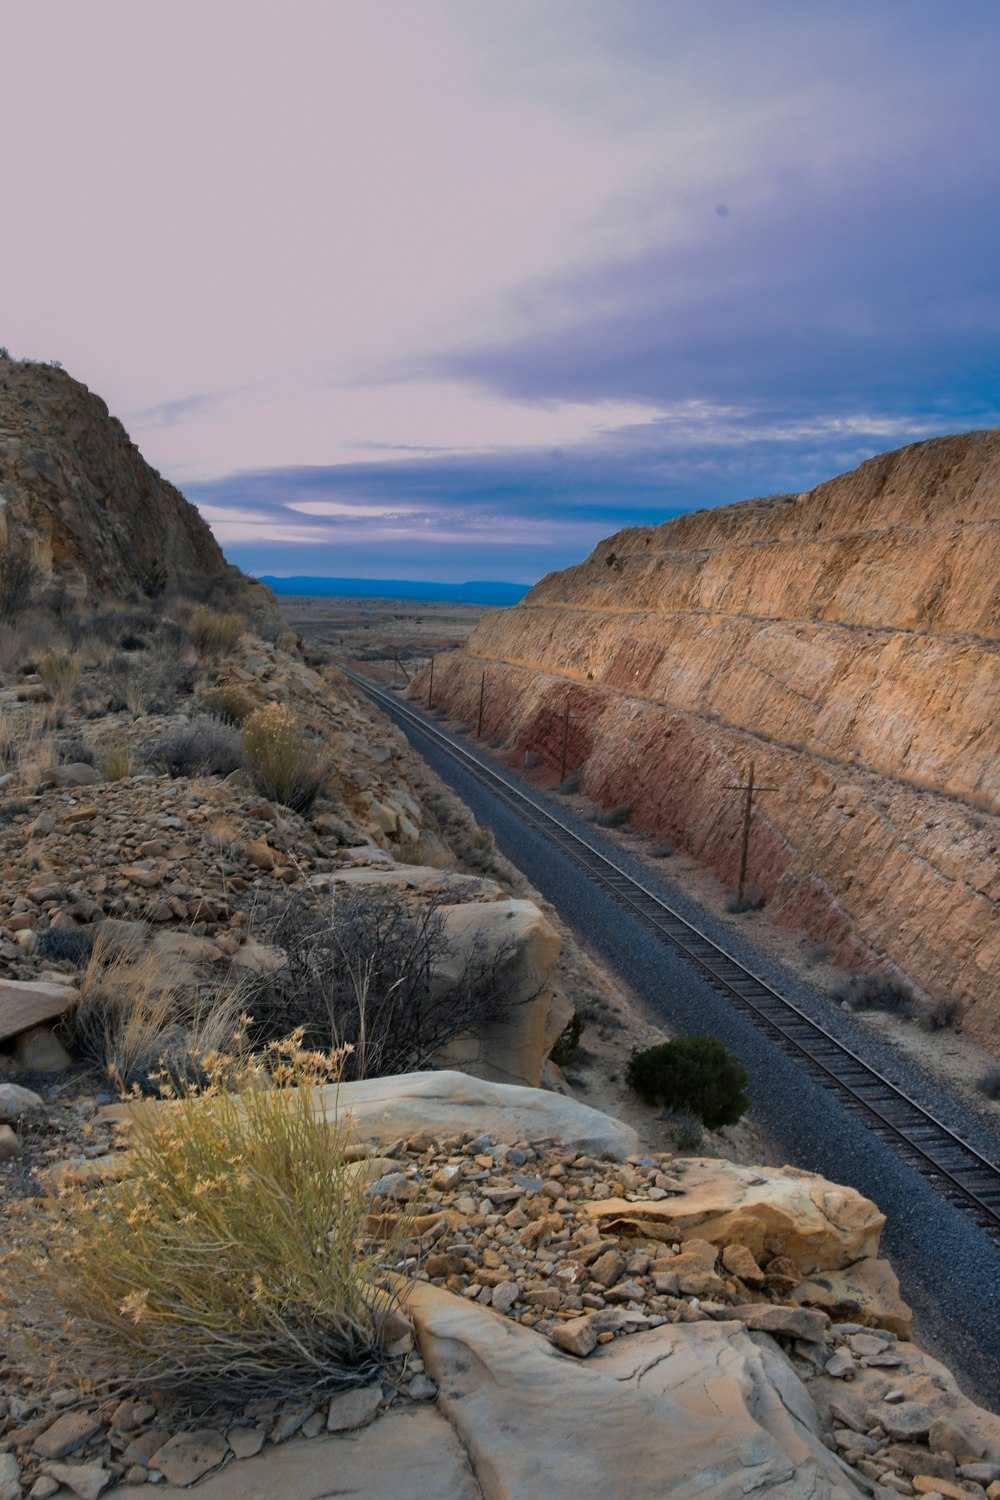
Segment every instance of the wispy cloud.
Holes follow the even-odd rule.
[[[651,0],[506,0],[503,6],[469,6],[465,0],[381,0],[378,6],[243,3],[235,30],[225,10],[186,0],[144,12],[142,75],[132,67],[137,25],[132,0],[105,0],[95,9],[66,8],[54,41],[43,8],[22,6],[5,27],[7,113],[33,120],[4,177],[9,229],[0,239],[0,285],[19,291],[3,309],[4,337],[17,354],[55,355],[107,398],[150,460],[201,504],[231,556],[258,571],[387,572],[432,576],[533,576],[582,554],[605,532],[682,509],[812,484],[890,445],[998,420],[1000,100],[995,84],[1000,7],[967,5],[958,19],[933,0],[805,6],[798,0],[713,0],[711,7]],[[85,165],[97,153],[116,160],[116,174],[96,181]],[[180,92],[184,122],[164,131]]]

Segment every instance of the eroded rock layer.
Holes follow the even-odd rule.
[[[79,599],[156,592],[168,585],[205,589],[241,605],[270,606],[270,592],[227,563],[213,535],[194,506],[150,467],[101,398],[59,368],[5,358],[0,359],[0,548],[26,557],[36,568],[43,584]]]
[[[564,756],[590,796],[607,804],[631,803],[634,826],[675,840],[735,884],[739,866],[742,799],[731,790],[754,761],[757,784],[774,788],[755,802],[748,879],[762,888],[775,917],[833,946],[843,964],[888,959],[930,995],[952,994],[966,1005],[966,1028],[998,1051],[1000,780],[1000,429],[925,442],[880,457],[807,493],[756,500],[620,532],[601,543],[584,563],[544,578],[517,607],[487,614],[464,651],[437,663],[434,698],[460,718],[475,719],[484,670],[484,728],[535,754],[558,776]]]

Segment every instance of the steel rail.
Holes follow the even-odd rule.
[[[965,1211],[1000,1244],[1000,1170],[966,1140],[739,961],[549,810],[524,788],[399,697],[344,666],[345,676],[382,708],[411,725],[531,825],[596,882],[631,911],[809,1071],[821,1085],[837,1092],[851,1110],[877,1131],[948,1200]]]

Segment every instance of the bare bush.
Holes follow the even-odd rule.
[[[598,827],[611,828],[621,827],[629,821],[632,813],[632,804],[627,802],[619,804],[607,809],[595,809],[589,816],[589,820]]]
[[[960,1020],[962,1008],[961,1003],[955,996],[942,996],[925,1001],[915,1003],[915,1016],[922,1030],[929,1032],[951,1028]]]
[[[148,764],[175,779],[182,776],[228,775],[242,765],[243,759],[239,733],[231,726],[205,715],[169,729],[147,750],[145,758]]]
[[[858,1011],[874,1011],[905,1016],[912,1014],[914,1006],[914,999],[911,989],[900,979],[884,972],[868,973],[855,972],[835,988],[833,994],[835,999],[848,1008]]]
[[[760,886],[753,884],[745,884],[740,892],[731,892],[727,897],[725,903],[725,910],[731,914],[739,914],[759,910],[765,905],[765,893]]]
[[[992,1101],[1000,1102],[1000,1065],[991,1065],[980,1077],[978,1081],[978,1088],[983,1095]]]
[[[517,948],[511,942],[492,949],[484,943],[474,945],[458,977],[445,983],[437,975],[450,954],[439,895],[412,906],[393,889],[377,888],[349,890],[326,909],[304,899],[290,904],[267,933],[267,940],[285,951],[286,966],[254,980],[244,1002],[252,1018],[251,1035],[255,1044],[279,1038],[301,1027],[306,1045],[322,1049],[348,1045],[353,1049],[345,1061],[345,1078],[376,1077],[428,1067],[436,1051],[459,1035],[502,1013],[505,1001],[504,972]]]

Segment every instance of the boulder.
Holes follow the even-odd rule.
[[[466,1131],[491,1133],[497,1142],[557,1138],[591,1155],[606,1152],[622,1160],[639,1149],[636,1132],[621,1122],[570,1098],[531,1088],[496,1083],[449,1070],[421,1072],[327,1086],[317,1089],[318,1098],[329,1118],[351,1117],[360,1138],[391,1140],[421,1131],[439,1139]]]
[[[743,1167],[724,1160],[693,1158],[673,1163],[684,1193],[658,1201],[601,1200],[586,1205],[590,1217],[605,1233],[632,1232],[670,1241],[700,1238],[722,1246],[735,1241],[747,1247],[753,1256],[787,1256],[803,1273],[842,1268],[876,1254],[885,1217],[872,1202],[855,1191],[793,1168]]]
[[[0,1043],[44,1022],[61,1017],[74,1007],[79,998],[79,993],[73,986],[45,981],[22,981],[0,978]]]
[[[841,1270],[832,1270],[819,1273],[801,1282],[790,1294],[790,1300],[799,1304],[823,1309],[836,1321],[851,1321],[886,1329],[902,1338],[909,1338],[913,1311],[900,1297],[898,1279],[889,1262],[881,1258],[867,1257]]]
[[[436,1058],[445,1066],[456,1061],[481,1076],[501,1082],[538,1086],[549,1047],[549,1016],[553,1006],[553,992],[549,980],[561,949],[560,937],[535,904],[527,900],[508,899],[488,902],[473,902],[441,907],[450,951],[444,963],[439,964],[435,978],[439,990],[457,982],[479,945],[486,953],[501,955],[500,978],[506,998],[502,1015],[476,1028],[475,1037],[459,1038]]]
[[[608,1342],[583,1360],[561,1352],[531,1332],[440,1289],[418,1283],[408,1304],[427,1371],[439,1388],[438,1404],[468,1453],[484,1493],[499,1500],[575,1500],[591,1494],[609,1500],[689,1500],[728,1500],[745,1493],[782,1500],[860,1500],[849,1471],[819,1440],[812,1403],[789,1365],[771,1343],[758,1345],[740,1324],[663,1325],[638,1337]]]

